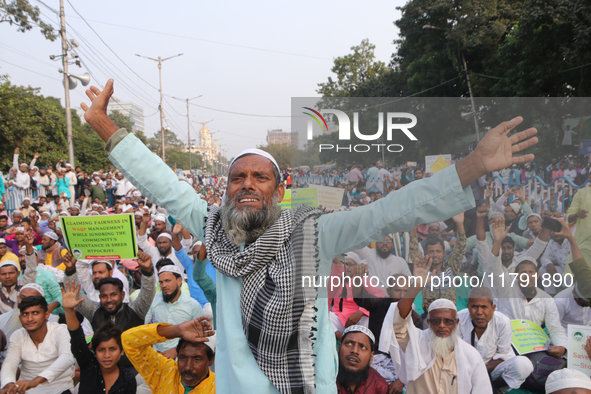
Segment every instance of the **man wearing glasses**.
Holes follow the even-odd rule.
[[[432,278],[432,260],[429,256],[416,260],[414,266],[414,281],[405,296],[397,304],[393,304],[385,318],[380,338],[379,351],[389,352],[396,371],[400,379],[407,383],[406,394],[421,393],[471,393],[477,391],[481,394],[492,394],[492,388],[483,359],[476,349],[461,339],[458,328],[458,314],[455,304],[447,299],[438,299],[430,304],[427,317],[428,330],[420,330],[414,326],[411,313],[414,300],[420,291],[429,286]]]

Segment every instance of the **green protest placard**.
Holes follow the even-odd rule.
[[[519,354],[526,354],[546,350],[549,337],[539,325],[527,320],[511,320],[512,330],[512,343],[514,347]]]
[[[575,325],[568,324],[568,338],[569,342],[568,353],[568,368],[577,370],[582,372],[591,378],[591,361],[585,349],[585,345],[588,339],[591,338],[591,327],[587,326]]]
[[[290,209],[291,207],[291,189],[286,189],[285,192],[284,196],[282,200],[279,204],[280,205],[282,209]]]
[[[294,208],[298,205],[307,205],[311,207],[319,207],[318,200],[317,188],[301,188],[299,189],[291,189],[291,207]]]
[[[133,214],[122,214],[120,215],[94,216],[78,217],[60,217],[63,232],[68,248],[76,259],[128,259],[137,258],[137,247],[136,234]]]

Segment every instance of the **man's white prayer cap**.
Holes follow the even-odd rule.
[[[349,252],[345,253],[345,258],[348,259],[354,260],[357,264],[359,264],[361,263],[361,259],[360,258],[356,253],[352,252]]]
[[[160,274],[164,272],[170,272],[175,273],[182,276],[182,274],[183,274],[179,268],[174,265],[166,265],[159,269],[158,274]]]
[[[60,238],[59,237],[54,231],[50,231],[46,232],[42,235],[45,235],[51,239],[55,241],[56,241]]]
[[[42,297],[45,297],[45,294],[43,288],[39,285],[35,283],[29,283],[25,285],[20,289],[20,292],[22,292],[22,290],[29,288],[34,290],[40,293]]]
[[[452,309],[457,311],[457,308],[455,304],[451,301],[447,299],[441,298],[442,299],[438,299],[431,303],[429,307],[428,312],[439,309]]]
[[[343,336],[351,332],[360,332],[366,334],[374,344],[375,342],[375,337],[373,333],[367,327],[360,325],[354,325],[345,329],[343,333]]]
[[[496,217],[504,217],[503,213],[497,211],[493,211],[495,212],[489,213],[488,218],[490,220]]]
[[[18,270],[16,271],[20,271],[20,265],[16,262],[12,260],[5,260],[0,263],[0,268],[10,265],[15,267]]]
[[[591,379],[581,372],[573,369],[564,368],[566,369],[557,370],[551,373],[546,380],[545,389],[546,393],[550,394],[563,389],[568,389],[581,388],[591,390]]]
[[[513,209],[516,214],[519,213],[519,212],[521,208],[519,204],[517,203],[512,203],[508,205]]]
[[[270,160],[278,171],[280,172],[280,169],[276,161],[273,157],[273,156],[266,152],[260,149],[254,149],[250,148],[252,149],[247,149],[238,154],[232,161],[229,167],[228,172],[229,174],[229,170],[232,166],[235,161],[240,158],[247,155],[257,155],[262,156]]]
[[[165,215],[161,214],[158,214],[154,216],[154,221],[161,221],[165,223],[166,223],[166,219]]]

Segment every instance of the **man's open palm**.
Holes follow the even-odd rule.
[[[187,341],[193,343],[204,342],[208,341],[206,337],[211,336],[215,333],[212,330],[211,326],[207,320],[207,317],[204,316],[199,318],[182,323],[181,328],[182,338]]]
[[[91,102],[91,106],[89,108],[85,103],[81,103],[81,108],[85,111],[84,118],[90,125],[92,122],[97,115],[105,115],[107,112],[107,107],[109,103],[110,98],[114,91],[113,86],[114,80],[110,78],[107,82],[103,91],[99,90],[97,87],[93,86],[86,90],[86,94],[89,98]]]
[[[528,154],[521,156],[515,156],[513,155],[537,143],[538,141],[537,137],[530,138],[538,132],[534,127],[515,134],[509,137],[507,134],[523,121],[523,117],[517,117],[509,121],[503,122],[488,132],[476,147],[475,152],[480,156],[481,162],[484,167],[483,173],[487,173],[503,169],[509,167],[513,164],[525,163],[534,159],[534,154]]]

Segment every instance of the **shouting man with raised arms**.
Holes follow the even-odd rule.
[[[282,211],[278,204],[285,192],[277,163],[271,155],[258,149],[249,149],[237,155],[229,167],[227,188],[222,207],[212,206],[208,212],[207,205],[186,182],[180,182],[172,170],[151,152],[132,134],[114,124],[105,113],[113,90],[113,80],[109,80],[102,92],[95,86],[85,92],[93,105],[81,104],[87,121],[105,142],[110,159],[149,200],[167,209],[170,215],[199,238],[204,239],[210,261],[217,270],[217,347],[216,352],[217,390],[226,393],[336,393],[337,358],[334,334],[328,317],[327,288],[302,287],[302,277],[329,276],[332,259],[345,252],[363,247],[370,242],[383,240],[388,234],[409,230],[420,223],[444,220],[475,206],[470,184],[484,174],[534,159],[532,154],[516,157],[512,155],[538,142],[533,128],[508,136],[509,132],[523,121],[519,117],[504,123],[489,131],[472,154],[432,177],[416,182],[371,204],[351,211],[326,214],[321,210],[304,206]]]

